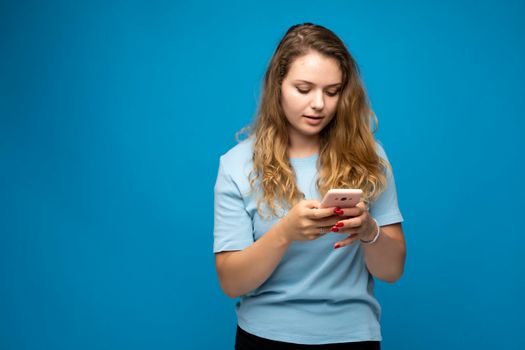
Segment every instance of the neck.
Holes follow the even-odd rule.
[[[288,156],[291,158],[298,158],[307,157],[319,152],[319,135],[314,135],[307,137],[303,135],[297,135],[293,132],[290,132],[289,137]]]

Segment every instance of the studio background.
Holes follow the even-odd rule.
[[[0,8],[0,349],[233,349],[235,326],[234,302],[219,289],[213,258],[213,193],[219,157],[235,144],[234,133],[251,121],[256,109],[263,74],[279,39],[293,23],[313,22],[330,28],[345,41],[358,63],[380,127],[375,137],[383,143],[394,169],[408,250],[405,274],[396,284],[376,283],[376,292],[382,307],[383,349],[521,349],[525,348],[523,235],[524,89],[525,34],[523,1],[272,1],[261,2],[99,1],[1,1]]]

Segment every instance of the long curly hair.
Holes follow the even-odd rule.
[[[288,209],[304,198],[304,194],[298,189],[295,174],[287,153],[289,142],[288,130],[289,126],[281,104],[281,85],[294,60],[312,51],[316,51],[327,57],[336,59],[342,72],[343,80],[335,116],[320,133],[318,165],[319,174],[316,185],[321,197],[331,188],[359,188],[363,190],[365,204],[371,202],[384,190],[386,183],[386,170],[390,165],[376,153],[376,147],[373,135],[377,128],[377,118],[371,110],[368,99],[359,75],[359,68],[343,42],[330,30],[322,26],[308,23],[291,26],[276,48],[265,74],[259,106],[255,119],[251,126],[240,131],[254,137],[253,158],[253,168],[249,176],[251,189],[262,188],[262,196],[257,197],[257,207],[260,215],[267,218],[262,209],[262,203],[266,204],[270,214],[276,216],[278,209]],[[372,119],[376,127],[371,131]]]

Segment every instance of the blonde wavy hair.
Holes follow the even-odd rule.
[[[371,110],[367,96],[360,78],[357,64],[342,41],[330,30],[319,25],[305,23],[292,26],[282,38],[275,51],[265,74],[259,106],[255,119],[251,126],[241,130],[238,135],[243,133],[254,137],[253,158],[253,168],[249,176],[252,191],[258,187],[262,188],[262,196],[257,197],[257,206],[260,216],[267,217],[262,210],[262,203],[266,204],[270,214],[276,216],[278,208],[288,209],[304,198],[304,194],[298,189],[295,174],[287,153],[289,143],[288,132],[289,123],[286,118],[281,103],[281,88],[282,82],[294,60],[313,50],[338,61],[343,77],[337,108],[333,119],[320,133],[320,143],[318,163],[319,174],[316,185],[321,197],[331,188],[359,188],[363,190],[365,203],[372,201],[383,191],[386,185],[386,170],[390,165],[376,153],[376,147],[373,135],[377,128],[377,118]],[[376,127],[372,132],[371,121],[374,120]]]

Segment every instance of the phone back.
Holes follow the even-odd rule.
[[[323,199],[321,203],[321,208],[334,207],[347,208],[355,206],[356,204],[360,202],[362,194],[362,190],[358,189],[330,189],[326,194]]]

